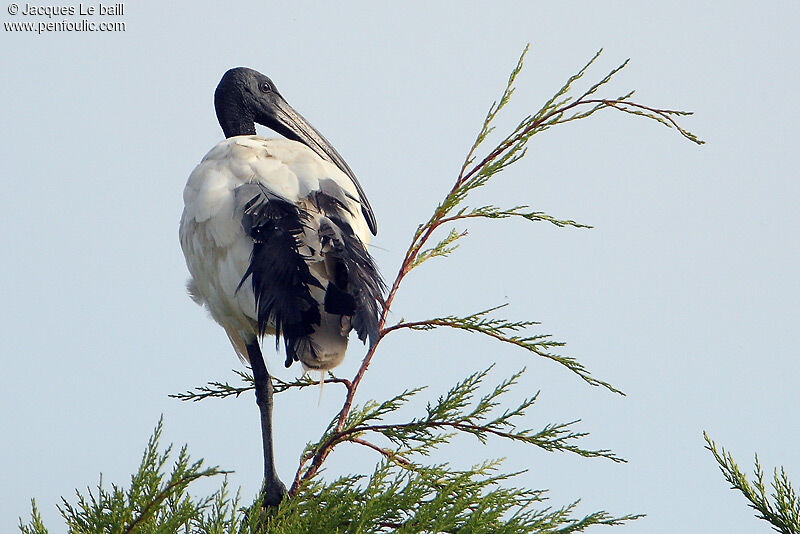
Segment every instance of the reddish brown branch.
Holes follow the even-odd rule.
[[[526,344],[521,341],[498,334],[492,332],[484,329],[474,328],[465,328],[457,325],[451,322],[439,319],[426,320],[411,322],[402,322],[383,329],[380,334],[385,335],[393,331],[406,328],[411,329],[427,326],[438,327],[436,326],[455,328],[455,329],[466,330],[483,334],[504,342],[513,344],[531,351],[531,344]],[[539,351],[533,350],[538,355],[547,357],[547,355]]]
[[[435,230],[441,225],[445,210],[440,206],[429,220],[423,233],[414,239],[407,250],[397,274],[384,303],[378,326],[380,332],[376,343],[370,347],[349,387],[347,396],[338,417],[336,433],[341,433],[352,406],[355,393],[369,365],[377,347],[382,339],[395,328],[384,330],[385,323],[390,309],[396,294],[403,279],[410,270],[417,255]],[[449,198],[472,176],[481,168],[510,148],[518,140],[528,132],[553,116],[556,112],[552,112],[534,123],[516,135],[509,138],[495,149],[465,175],[466,164],[462,169],[457,179],[445,198]],[[308,459],[304,459],[299,466],[289,493],[290,497],[295,495],[299,488],[299,484],[315,475],[337,441],[332,437],[322,444],[313,457],[311,465],[303,472]],[[577,104],[577,102],[565,107],[565,110]]]
[[[383,305],[378,325],[379,334],[375,344],[370,347],[352,381],[336,379],[347,386],[347,396],[339,413],[335,433],[320,446],[313,455],[307,455],[302,459],[295,476],[289,495],[294,497],[302,482],[314,476],[335,445],[351,434],[372,430],[377,431],[385,426],[365,426],[342,431],[351,409],[356,391],[370,363],[381,340],[392,331],[426,325],[443,326],[454,326],[441,321],[426,321],[403,323],[385,327],[389,311],[401,283],[412,267],[416,258],[433,233],[441,225],[467,216],[444,217],[449,209],[442,207],[462,186],[485,167],[528,136],[535,130],[545,125],[555,117],[558,123],[561,115],[579,106],[595,104],[630,112],[624,106],[646,111],[663,119],[672,125],[684,136],[691,139],[690,134],[681,128],[672,116],[674,111],[653,108],[621,99],[585,99],[586,93],[578,99],[555,109],[530,122],[526,127],[508,137],[478,163],[467,169],[478,143],[472,146],[458,177],[442,203],[424,226],[421,234],[416,234],[405,254],[404,258]],[[479,427],[454,423],[439,422],[430,426],[446,426],[465,431],[476,431]],[[522,346],[521,343],[481,330],[486,335]],[[374,448],[383,454],[384,450],[366,442],[360,444]],[[505,437],[510,437],[503,433],[482,429],[487,432]],[[303,471],[310,459],[312,464]]]

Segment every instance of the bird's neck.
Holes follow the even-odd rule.
[[[215,108],[218,120],[222,128],[226,138],[242,135],[256,135],[254,118],[247,111],[242,103],[233,99],[222,97],[215,97]]]
[[[222,128],[226,138],[242,135],[255,135],[256,133],[254,121],[249,117],[238,115],[232,116],[218,117]]]

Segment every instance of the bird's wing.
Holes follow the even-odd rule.
[[[287,366],[299,359],[309,368],[327,368],[330,362],[343,356],[348,332],[353,327],[362,341],[369,339],[371,344],[377,340],[379,315],[384,285],[372,258],[350,224],[354,217],[361,217],[357,203],[332,179],[319,180],[319,188],[297,204],[288,201],[260,183],[244,184],[235,190],[236,204],[241,207],[243,229],[253,240],[253,251],[250,265],[241,281],[243,285],[250,277],[256,304],[257,320],[260,331],[274,327],[276,335],[283,336],[286,348]]]
[[[348,207],[346,192],[341,189],[334,180],[320,180],[320,189],[314,195],[314,204],[324,217],[320,220],[319,229],[320,241],[325,252],[325,261],[330,279],[325,296],[325,311],[353,317],[352,324],[362,342],[369,338],[371,346],[377,341],[378,327],[383,294],[385,287],[374,261],[363,243],[356,234],[349,222],[355,215]]]

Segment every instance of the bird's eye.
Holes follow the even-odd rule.
[[[261,82],[260,87],[259,85],[260,89],[263,93],[268,93],[272,92],[272,88],[270,84],[267,82]]]

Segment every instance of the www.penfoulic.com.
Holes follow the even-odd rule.
[[[126,28],[126,23],[118,19],[124,15],[125,7],[123,3],[107,4],[100,3],[96,4],[52,5],[37,5],[26,3],[22,4],[12,3],[7,6],[8,14],[17,19],[4,21],[3,26],[5,31],[10,32],[44,33],[55,32],[124,32]],[[62,17],[81,17],[73,19],[62,18]],[[54,16],[63,20],[53,20]],[[93,19],[87,17],[96,17],[102,20]]]
[[[35,32],[39,34],[49,32],[125,32],[125,22],[96,22],[83,19],[79,21],[59,21],[35,22],[31,21],[17,22],[4,22],[4,28],[6,31],[19,32]]]

